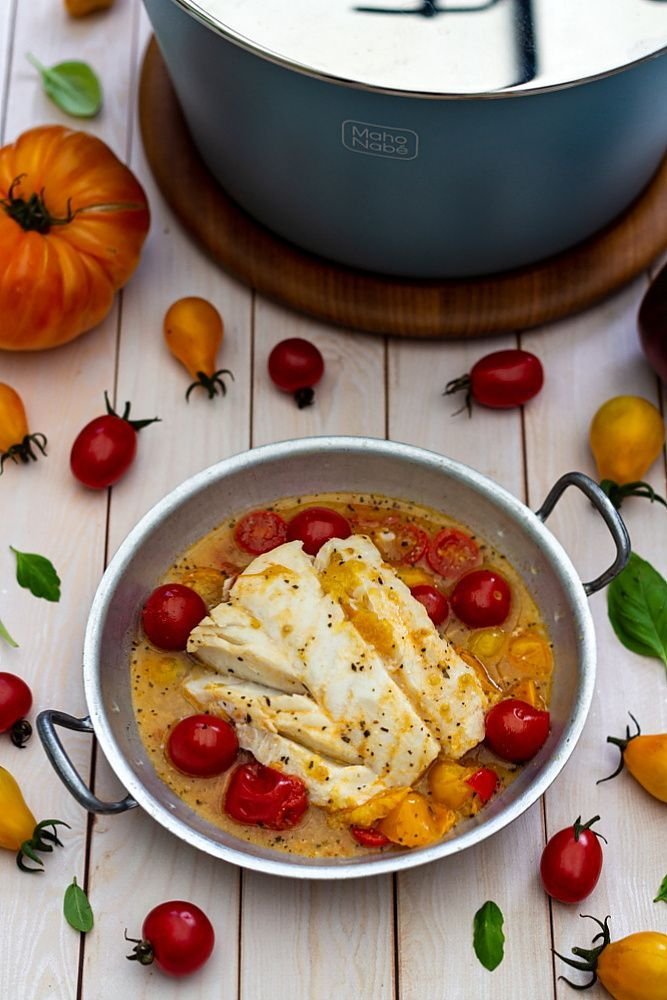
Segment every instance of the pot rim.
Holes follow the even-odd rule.
[[[202,7],[196,0],[171,0],[178,6],[200,23],[225,40],[253,55],[282,68],[319,81],[368,93],[381,94],[394,97],[417,98],[435,101],[507,100],[535,95],[553,93],[611,77],[667,54],[667,42],[656,50],[617,66],[577,78],[523,89],[517,86],[503,90],[493,90],[463,93],[402,90],[368,83],[321,70],[292,59],[256,42],[219,21]]]
[[[314,436],[264,445],[232,456],[191,476],[155,504],[127,535],[112,558],[95,593],[87,623],[83,649],[83,681],[90,718],[98,742],[117,778],[146,813],[184,842],[222,860],[268,874],[311,879],[332,879],[357,878],[411,868],[457,853],[486,839],[514,821],[536,802],[560,773],[581,735],[593,697],[596,667],[596,646],[593,622],[582,581],[562,546],[535,513],[506,489],[468,466],[427,449],[383,439],[343,436]],[[321,859],[296,863],[287,855],[268,859],[211,840],[177,817],[140,782],[115,739],[103,699],[101,682],[102,658],[100,651],[104,624],[113,593],[135,551],[162,520],[209,485],[233,473],[297,455],[303,457],[345,453],[384,455],[387,459],[427,465],[481,493],[488,500],[511,516],[541,549],[572,600],[579,639],[580,681],[572,712],[548,761],[523,793],[497,815],[452,838],[422,849],[371,858],[367,862],[336,860],[334,865]]]

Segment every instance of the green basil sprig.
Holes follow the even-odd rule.
[[[102,105],[102,90],[100,82],[94,71],[87,63],[80,61],[65,61],[48,68],[44,66],[31,54],[27,54],[27,58],[40,74],[44,91],[61,110],[74,117],[91,118],[98,113]]]
[[[503,925],[503,914],[495,902],[487,900],[474,916],[474,926],[473,945],[475,953],[480,962],[487,970],[492,971],[500,964],[504,956],[504,947],[505,937],[502,929]]]
[[[655,902],[662,901],[667,902],[667,877],[666,875],[661,884],[657,895],[653,901]]]
[[[94,927],[94,918],[92,908],[85,892],[77,883],[75,876],[65,892],[63,910],[66,920],[74,929],[83,933],[89,932]]]
[[[18,644],[12,637],[7,629],[4,625],[0,619],[0,639],[4,640],[8,645],[14,648],[18,648]]]
[[[651,564],[633,552],[627,565],[608,588],[608,616],[615,633],[625,647],[640,655],[657,658],[667,667],[667,582]]]
[[[56,602],[60,600],[61,593],[60,586],[61,582],[53,565],[47,558],[38,554],[21,552],[10,546],[11,551],[15,554],[17,562],[17,571],[16,575],[19,585],[29,590],[34,596],[43,598],[49,601]]]

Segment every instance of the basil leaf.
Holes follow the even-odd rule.
[[[505,939],[502,928],[503,924],[503,915],[496,903],[487,900],[474,916],[474,928],[473,945],[476,955],[480,962],[487,970],[492,971],[500,964],[504,956],[504,945]]]
[[[662,901],[667,902],[667,877],[666,875],[661,884],[657,895],[653,901],[655,902]]]
[[[4,640],[7,644],[14,648],[18,648],[18,644],[12,637],[0,619],[0,638]]]
[[[11,551],[16,555],[17,563],[17,580],[19,585],[31,591],[34,596],[43,598],[49,601],[58,602],[61,595],[60,580],[56,571],[51,562],[46,558],[37,554],[20,552],[10,546]]]
[[[93,912],[86,894],[78,885],[75,876],[72,883],[65,892],[63,910],[66,920],[74,929],[83,933],[89,932],[94,927],[94,919]]]
[[[633,552],[626,567],[608,587],[608,615],[614,631],[622,644],[632,651],[640,655],[658,658],[667,666],[667,581],[646,561]]]
[[[46,93],[60,109],[72,116],[85,118],[94,117],[99,111],[102,105],[102,91],[100,81],[90,66],[83,61],[65,61],[48,68],[43,66],[34,56],[28,53],[27,58],[40,73],[43,87]]]

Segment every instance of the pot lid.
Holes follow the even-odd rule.
[[[667,49],[667,0],[175,0],[179,4],[226,37],[257,54],[301,72],[369,89],[423,95],[454,97],[480,95],[501,97],[524,91],[556,89],[590,78],[604,76]]]

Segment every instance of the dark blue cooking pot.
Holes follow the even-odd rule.
[[[667,146],[667,3],[655,0],[489,0],[461,0],[450,6],[430,0],[346,0],[144,0],[194,139],[210,169],[237,203],[275,232],[310,251],[361,269],[413,277],[469,276],[511,269],[551,255],[577,243],[609,222],[637,196],[658,167]]]

